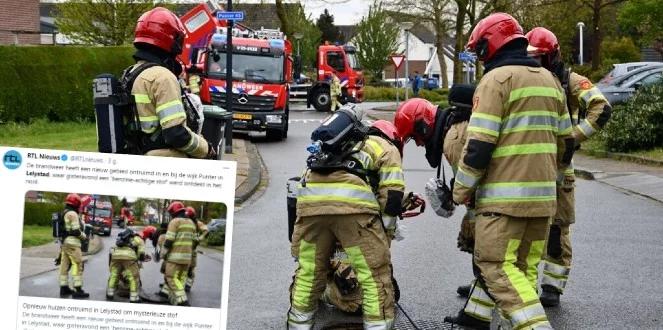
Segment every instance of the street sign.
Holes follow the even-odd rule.
[[[400,67],[403,62],[405,58],[405,56],[403,55],[391,55],[390,57],[396,68],[397,69]]]
[[[459,59],[464,62],[472,62],[476,60],[476,55],[473,53],[463,51],[459,53]]]
[[[220,20],[228,20],[239,21],[243,21],[245,16],[243,11],[230,11],[228,12],[217,12],[217,19]]]

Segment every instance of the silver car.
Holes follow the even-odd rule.
[[[596,85],[610,103],[612,105],[623,104],[627,102],[630,97],[641,87],[653,84],[660,81],[663,77],[663,66],[646,66],[632,71],[625,75],[615,78],[610,84],[598,83]]]
[[[637,69],[641,68],[645,66],[663,66],[663,62],[631,62],[625,63],[613,64],[613,69],[603,78],[598,82],[601,84],[610,85],[613,80],[629,73]]]

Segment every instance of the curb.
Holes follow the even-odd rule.
[[[586,180],[596,180],[595,173],[599,172],[598,171],[588,170],[590,169],[578,168],[574,168],[574,170],[575,176]]]
[[[261,174],[262,160],[261,156],[260,156],[256,146],[248,140],[245,139],[246,151],[249,161],[249,168],[246,181],[239,186],[235,191],[235,204],[240,204],[247,200],[257,189],[262,178]]]
[[[385,107],[380,107],[369,109],[374,111],[391,112],[395,112],[397,109],[394,107],[389,106]]]
[[[581,149],[580,151],[585,154],[590,156],[599,157],[631,162],[639,164],[663,167],[663,161],[649,158],[642,156],[632,155],[624,153],[616,153],[600,150]]]

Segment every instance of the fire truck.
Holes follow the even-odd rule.
[[[287,139],[289,110],[289,84],[292,80],[293,61],[291,44],[279,30],[266,29],[254,30],[237,23],[232,31],[233,36],[232,43],[233,62],[232,67],[232,92],[226,89],[226,52],[229,46],[227,40],[227,22],[216,18],[215,13],[222,9],[212,2],[200,4],[181,17],[187,31],[184,50],[180,58],[186,66],[190,83],[193,76],[200,80],[200,97],[203,104],[213,105],[226,109],[226,93],[232,93],[233,130],[266,132],[268,139],[276,140]]]
[[[363,93],[364,79],[362,69],[357,59],[355,46],[349,45],[332,45],[328,44],[319,46],[316,59],[317,80],[311,83],[304,83],[291,86],[291,97],[296,98],[306,97],[307,107],[313,106],[317,111],[330,111],[331,107],[330,86],[333,74],[337,76],[341,82],[342,92],[340,99],[342,103],[350,102],[355,103],[363,102]],[[298,76],[299,68],[301,64],[298,57],[296,61],[296,70],[295,76]]]
[[[110,201],[105,200],[101,200],[90,195],[88,195],[81,198],[80,214],[85,224],[91,225],[95,234],[101,235],[110,236],[112,227],[113,211],[113,207]]]

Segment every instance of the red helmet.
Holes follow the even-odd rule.
[[[466,48],[477,53],[478,58],[483,61],[490,60],[501,47],[513,40],[521,38],[525,38],[522,27],[512,16],[504,13],[494,13],[478,22],[471,34],[468,42]]]
[[[391,141],[399,150],[402,155],[402,140],[399,135],[396,126],[392,122],[385,120],[376,120],[370,127],[379,131],[383,136]]]
[[[134,45],[141,43],[149,44],[157,47],[171,54],[178,55],[182,52],[184,39],[186,32],[184,26],[178,17],[168,9],[161,7],[157,7],[140,15],[135,30],[135,34]]]
[[[81,203],[81,199],[79,195],[75,193],[71,193],[67,195],[65,200],[65,204],[69,205],[75,208],[79,208],[79,207]]]
[[[402,140],[404,145],[410,138],[414,138],[417,145],[420,146],[425,144],[425,140],[430,137],[434,130],[434,126],[437,110],[437,106],[424,99],[418,98],[413,98],[404,102],[397,110],[394,119],[394,124],[397,129],[398,135]]]
[[[139,234],[142,239],[145,240],[152,237],[157,230],[156,227],[152,226],[147,226]]]
[[[186,207],[185,214],[186,217],[193,220],[196,218],[196,212],[194,208],[192,207]]]
[[[167,209],[168,213],[169,213],[172,215],[174,215],[184,210],[185,210],[185,206],[182,202],[178,201],[175,201],[171,202]]]
[[[530,31],[526,34],[529,44],[527,49],[530,56],[534,56],[551,55],[560,50],[560,47],[557,39],[554,33],[547,29],[542,27],[536,27]]]

